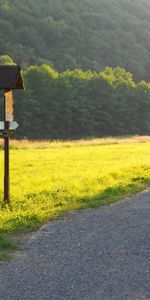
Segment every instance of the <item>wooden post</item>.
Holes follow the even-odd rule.
[[[4,137],[4,207],[6,204],[10,204],[10,182],[9,165],[9,137]],[[9,123],[6,119],[6,101],[5,92],[4,95],[4,129],[9,129]]]

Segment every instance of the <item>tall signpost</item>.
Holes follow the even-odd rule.
[[[10,184],[9,163],[9,138],[15,136],[15,130],[18,126],[17,122],[14,122],[13,109],[13,90],[18,89],[22,89],[24,88],[21,73],[21,69],[19,66],[13,65],[9,65],[7,66],[0,66],[0,90],[4,90],[4,121],[0,122],[0,135],[4,140],[4,206],[6,206],[6,204],[10,205]]]
[[[4,201],[5,205],[6,203],[10,204],[10,183],[9,166],[9,134],[7,135],[6,133],[8,130],[8,134],[9,132],[9,122],[12,121],[13,121],[13,95],[12,90],[8,91],[4,91],[4,123],[5,137],[3,134],[4,140]]]

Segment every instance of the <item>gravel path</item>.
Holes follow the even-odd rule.
[[[33,299],[38,300],[102,300],[108,299],[121,300],[127,299],[134,300],[150,299],[150,192],[146,191],[137,196],[114,205],[95,210],[87,210],[77,213],[73,213],[61,220],[49,223],[31,236],[23,251],[10,262],[6,263],[0,265],[0,300],[29,300]]]

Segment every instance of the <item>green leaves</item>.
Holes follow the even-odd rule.
[[[26,69],[24,73],[24,78],[26,89],[24,92],[16,93],[15,102],[15,109],[16,119],[20,125],[17,131],[19,137],[27,137],[31,139],[73,139],[94,136],[103,136],[133,134],[149,134],[150,126],[149,114],[150,110],[150,85],[144,81],[137,84],[133,81],[132,74],[119,67],[113,68],[108,67],[99,73],[89,71],[85,72],[82,70],[78,69],[61,73],[56,72],[53,68],[47,65],[40,66],[32,66]]]
[[[5,53],[12,57],[16,62],[24,67],[34,64],[40,65],[49,62],[59,71],[72,70],[75,68],[86,70],[95,70],[98,72],[106,66],[121,66],[133,73],[136,80],[144,79],[149,81],[150,75],[150,28],[149,9],[150,7],[149,0],[124,1],[124,0],[117,1],[113,0],[86,0],[78,1],[46,0],[41,2],[40,0],[17,0],[13,1],[9,0],[0,0],[0,54]]]

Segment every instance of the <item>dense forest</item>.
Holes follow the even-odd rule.
[[[22,66],[26,91],[15,92],[15,119],[21,125],[17,131],[19,138],[42,139],[73,139],[91,136],[95,137],[112,135],[145,134],[150,134],[150,12],[150,4],[148,0],[64,0],[0,0],[0,64],[11,64],[16,63]],[[0,101],[0,117],[3,121],[3,114],[2,101]]]
[[[60,72],[79,68],[85,71],[90,70],[100,72],[107,66],[114,67],[120,66],[132,73],[137,81],[144,79],[149,81],[150,77],[150,0],[64,0],[0,0],[0,55],[8,55],[25,68],[32,64],[40,65],[45,64],[51,65],[55,69]]]
[[[79,138],[135,134],[150,134],[150,83],[142,81],[137,84],[133,79],[132,74],[119,67],[115,68],[107,67],[101,72],[84,71],[77,69],[72,71],[58,72],[48,65],[32,66],[23,71],[23,75],[26,89],[23,91],[15,91],[15,119],[20,125],[17,134],[18,138],[41,139],[75,139]],[[1,57],[0,62],[7,60],[8,64],[8,57]],[[1,121],[2,119],[2,101],[0,101],[1,109]]]

